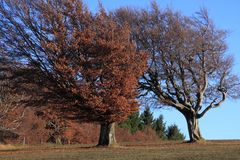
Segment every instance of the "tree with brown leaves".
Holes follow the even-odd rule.
[[[147,71],[140,81],[142,92],[147,98],[151,97],[156,100],[157,107],[162,106],[169,106],[174,108],[183,114],[187,122],[189,134],[190,142],[194,142],[203,140],[199,127],[199,119],[203,117],[210,109],[219,107],[225,101],[228,96],[234,98],[239,98],[239,78],[231,72],[233,62],[233,58],[226,54],[227,46],[225,41],[226,33],[224,30],[217,29],[208,15],[207,10],[203,9],[194,16],[190,17],[184,16],[180,13],[174,12],[170,9],[164,10],[160,10],[156,3],[153,3],[151,10],[134,10],[127,8],[121,8],[114,13],[117,21],[123,24],[128,22],[132,30],[132,38],[136,40],[138,49],[150,52],[148,67]]]
[[[99,145],[110,145],[116,142],[114,130],[114,122],[120,121],[127,117],[130,113],[135,112],[138,108],[136,87],[138,83],[138,77],[142,75],[146,65],[146,55],[136,51],[134,44],[130,40],[130,28],[126,25],[119,25],[113,21],[111,15],[107,14],[102,7],[96,14],[90,13],[86,6],[79,0],[38,0],[34,1],[22,0],[0,0],[0,29],[1,49],[19,63],[21,63],[21,82],[29,87],[33,84],[42,87],[41,91],[46,103],[58,102],[54,109],[58,110],[60,114],[76,119],[84,118],[88,121],[101,123],[101,131],[99,141]]]

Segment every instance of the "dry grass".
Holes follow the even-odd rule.
[[[9,151],[7,150],[11,151],[16,150],[21,148],[22,147],[17,147],[13,145],[8,145],[10,144],[6,145],[0,144],[0,151]]]
[[[209,142],[198,144],[191,144],[176,142],[167,142],[145,143],[125,143],[118,147],[110,148],[100,148],[88,146],[76,145],[55,146],[53,145],[31,146],[19,147],[13,147],[13,149],[3,150],[0,147],[0,159],[3,160],[129,160],[194,160],[240,160],[240,141],[207,141]]]

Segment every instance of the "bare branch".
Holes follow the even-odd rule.
[[[201,112],[203,113],[197,114],[197,118],[201,118],[202,117],[212,108],[216,108],[220,106],[226,99],[227,94],[225,90],[221,89],[218,90],[222,93],[222,99],[218,102],[216,104],[217,98],[214,99],[209,106],[205,108],[206,109]]]

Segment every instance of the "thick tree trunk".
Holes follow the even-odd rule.
[[[101,123],[100,135],[99,139],[98,146],[112,146],[116,144],[115,131],[115,123],[103,123],[102,125]]]
[[[189,115],[190,114],[186,115],[185,116],[187,122],[189,135],[190,141],[188,142],[198,142],[204,140],[202,136],[201,135],[199,126],[199,122],[198,118],[194,115],[191,114]]]

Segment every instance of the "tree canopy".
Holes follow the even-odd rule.
[[[94,121],[103,124],[109,124],[114,122],[123,120],[131,113],[137,111],[138,105],[136,100],[137,92],[138,77],[143,74],[144,69],[146,65],[146,54],[136,50],[134,44],[130,39],[130,30],[128,25],[118,25],[106,11],[101,7],[96,14],[92,14],[82,2],[81,0],[62,0],[58,1],[52,0],[45,1],[45,0],[30,1],[26,0],[1,0],[0,7],[0,28],[1,50],[13,59],[20,64],[21,75],[22,83],[35,85],[42,89],[37,92],[42,93],[38,98],[44,98],[46,103],[55,102],[59,103],[53,109],[59,109],[60,113],[72,118],[80,119],[84,118],[88,121]]]
[[[123,24],[128,22],[131,27],[132,33],[132,37],[136,42],[138,50],[148,51],[150,54],[148,62],[148,68],[144,75],[139,81],[142,91],[142,95],[148,98],[151,97],[156,100],[156,106],[169,106],[175,108],[184,115],[187,121],[188,125],[190,141],[197,141],[202,139],[198,125],[198,119],[204,116],[210,109],[218,107],[226,100],[227,96],[233,98],[239,98],[239,80],[238,76],[232,73],[233,57],[226,53],[227,49],[227,45],[225,40],[227,32],[216,27],[210,18],[206,9],[202,9],[191,17],[182,15],[181,13],[172,11],[171,9],[161,10],[155,2],[150,10],[136,10],[129,8],[121,8],[114,12],[115,18],[118,22]]]
[[[0,76],[6,81],[11,81],[11,93],[18,96],[21,90],[32,97],[24,101],[26,105],[48,105],[60,115],[66,118],[77,120],[84,120],[101,124],[101,130],[99,144],[106,145],[115,140],[113,127],[115,122],[121,121],[138,110],[138,97],[150,98],[154,100],[157,107],[168,106],[174,108],[184,115],[187,121],[190,141],[198,141],[204,139],[201,135],[198,122],[210,109],[218,107],[225,101],[227,97],[240,98],[240,85],[238,76],[232,73],[233,57],[227,53],[227,45],[225,40],[227,32],[215,26],[206,9],[202,9],[193,16],[187,16],[169,9],[161,10],[154,1],[150,10],[142,9],[121,8],[109,14],[101,5],[96,13],[91,13],[81,0],[38,0],[34,1],[24,0],[0,0],[0,61],[4,61],[4,66],[0,66]],[[150,109],[144,113],[143,121],[146,125],[152,124],[153,120]]]

